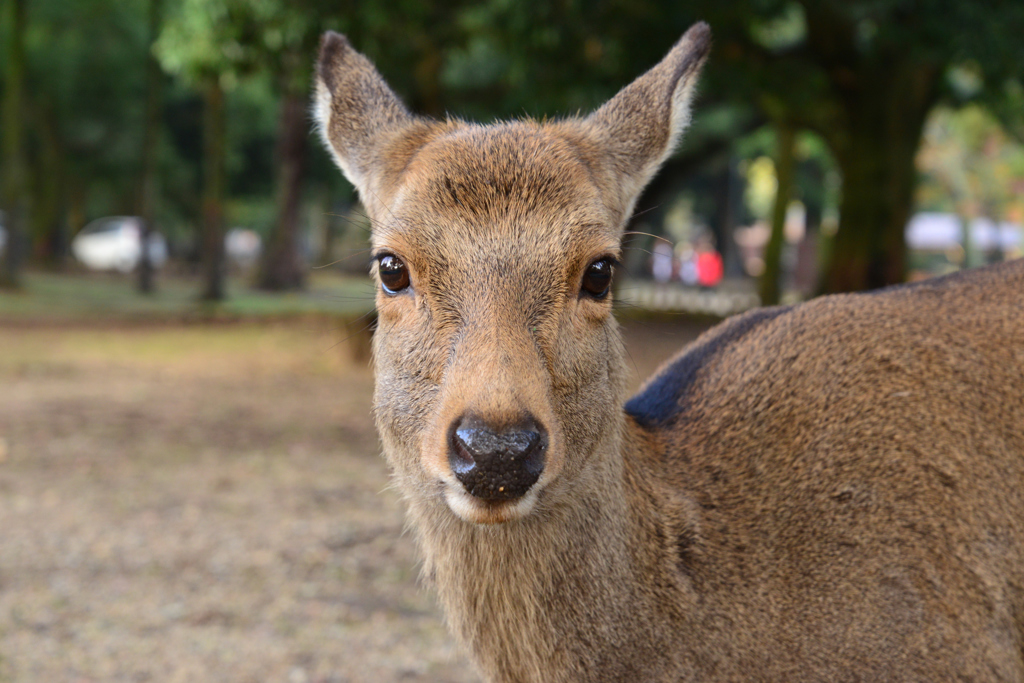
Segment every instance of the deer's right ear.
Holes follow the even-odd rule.
[[[390,164],[386,154],[387,143],[416,121],[368,59],[354,49],[343,35],[329,31],[322,37],[318,61],[314,113],[322,139],[342,172],[357,189],[364,204],[370,203],[381,191],[381,175]]]

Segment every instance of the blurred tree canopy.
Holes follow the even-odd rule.
[[[967,219],[983,217],[999,220],[1010,218],[1019,221],[1024,220],[1024,187],[1018,179],[1024,179],[1024,140],[1014,140],[998,123],[992,113],[977,105],[970,105],[958,110],[942,107],[932,115],[925,130],[926,145],[918,159],[923,175],[918,187],[918,202],[922,207],[953,212]]]
[[[767,20],[750,24],[745,36],[737,23],[725,21],[720,43],[723,66],[734,74],[733,84],[757,96],[760,108],[770,116],[816,131],[828,142],[843,178],[839,228],[822,284],[823,291],[845,291],[871,288],[903,281],[906,267],[904,229],[912,209],[916,175],[914,162],[927,114],[941,101],[960,102],[975,98],[1003,100],[1019,80],[1024,59],[1024,44],[1018,39],[1024,26],[1024,4],[1014,0],[979,2],[944,0],[881,0],[846,2],[836,0],[802,0],[798,2],[749,2],[746,11],[775,5]],[[743,14],[742,3],[730,3],[731,8]]]
[[[226,226],[243,222],[268,237],[257,284],[274,290],[302,286],[305,270],[304,213],[351,200],[351,191],[321,151],[311,151],[307,103],[318,36],[326,29],[342,31],[369,57],[413,110],[435,116],[453,115],[479,119],[573,114],[597,106],[657,61],[695,20],[711,23],[715,44],[701,88],[695,122],[681,149],[650,188],[639,209],[664,203],[699,176],[698,209],[719,213],[711,222],[736,223],[736,161],[753,132],[814,131],[828,148],[811,163],[795,160],[793,189],[821,214],[823,164],[834,164],[841,179],[839,222],[821,284],[822,291],[856,290],[902,281],[907,260],[902,231],[912,210],[917,177],[914,162],[927,116],[938,104],[980,103],[1012,135],[1023,136],[1024,3],[1016,0],[705,0],[682,3],[660,0],[482,0],[382,0],[375,2],[296,0],[161,0],[155,43],[150,25],[154,0],[2,0],[2,75],[4,164],[0,172],[9,232],[23,235],[35,258],[60,264],[69,238],[91,217],[139,211],[140,177],[152,172],[152,220],[188,253],[204,254],[208,298],[223,297],[223,234]],[[152,54],[161,66],[158,131],[147,144],[148,58]],[[18,63],[30,88],[19,87]]]

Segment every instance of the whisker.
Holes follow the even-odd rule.
[[[340,340],[323,351],[325,354],[372,328],[376,325],[377,321],[375,317],[369,324],[364,326],[358,330]],[[355,323],[369,316],[377,314],[375,309],[353,320],[350,322]]]
[[[358,255],[371,252],[371,249],[362,249],[329,263],[310,266],[313,269],[323,269],[346,261]]]
[[[630,221],[636,218],[654,210],[659,208],[663,205],[659,203],[645,209],[641,211],[636,212],[631,216]]]
[[[653,238],[657,240],[661,240],[665,242],[671,246],[674,246],[672,242],[668,239],[662,236],[656,235],[649,233],[638,231],[628,231],[623,233],[623,235],[640,235],[649,237]]]

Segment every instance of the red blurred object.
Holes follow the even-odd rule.
[[[718,252],[712,250],[699,253],[696,260],[697,278],[699,284],[703,287],[713,287],[720,283],[724,274],[724,267],[722,258]]]

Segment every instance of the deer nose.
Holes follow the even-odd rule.
[[[469,414],[456,421],[451,431],[448,460],[453,473],[471,495],[489,502],[509,501],[520,498],[535,484],[544,468],[547,439],[545,431],[530,415],[511,427],[497,431],[477,416]]]

